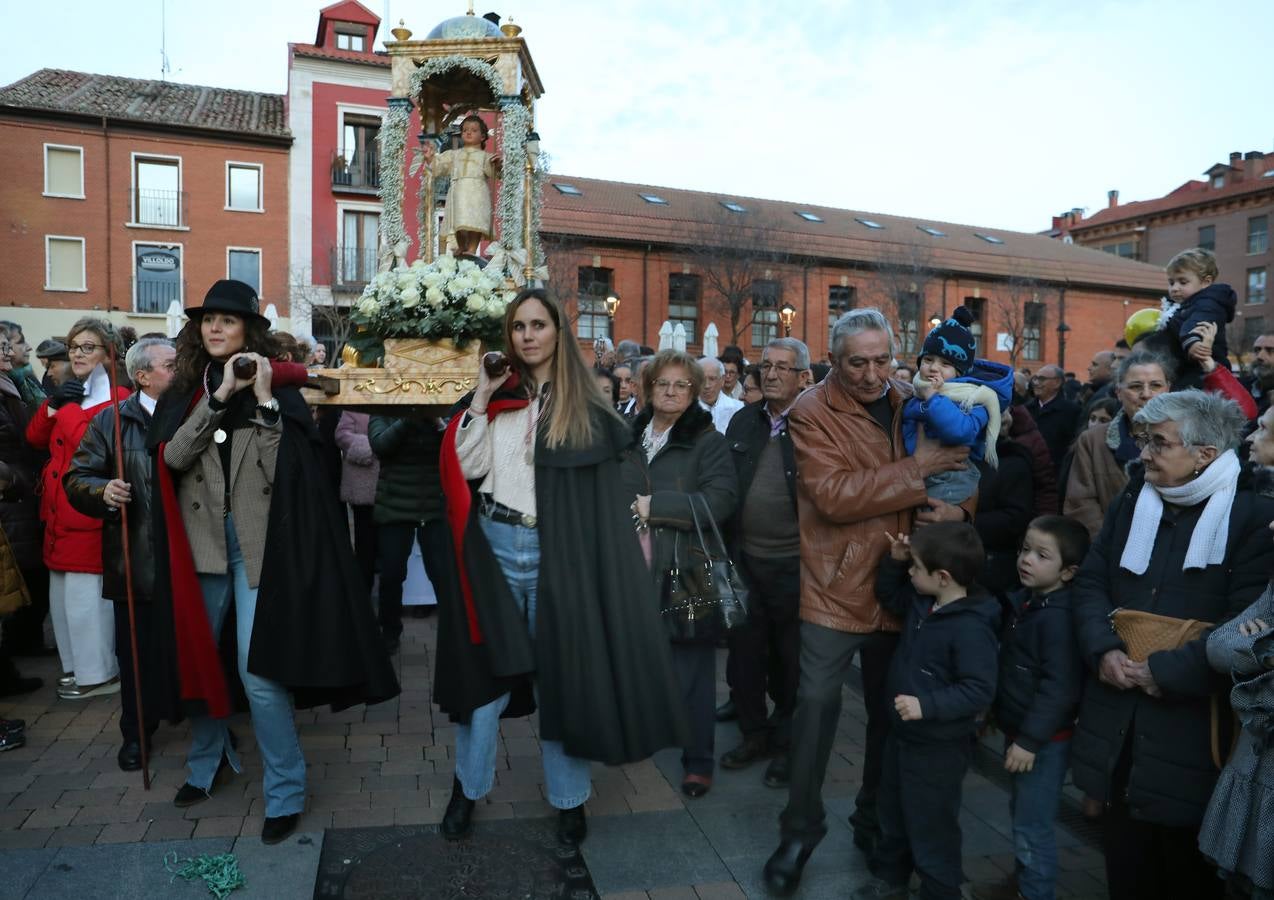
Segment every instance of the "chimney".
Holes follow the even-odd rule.
[[[1242,158],[1242,154],[1236,151],[1229,154],[1229,165],[1233,168],[1239,168],[1238,165]]]
[[[1244,174],[1245,178],[1251,180],[1261,177],[1264,154],[1260,151],[1250,151],[1244,155]]]
[[[1083,208],[1077,207],[1071,209],[1072,221],[1076,223],[1082,220],[1084,211]]]
[[[1108,208],[1114,208],[1118,206],[1119,202],[1119,192],[1116,188],[1108,191]]]

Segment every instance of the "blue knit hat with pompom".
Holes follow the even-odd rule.
[[[976,343],[970,329],[974,319],[971,313],[965,306],[958,306],[946,320],[932,329],[926,337],[917,360],[926,356],[940,357],[952,365],[960,375],[966,374],[972,365],[975,357]]]

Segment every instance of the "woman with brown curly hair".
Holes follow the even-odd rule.
[[[223,638],[237,643],[237,666],[249,703],[256,742],[264,767],[264,843],[278,843],[292,833],[305,803],[306,768],[294,724],[293,707],[329,703],[339,707],[388,699],[399,690],[377,630],[332,487],[321,475],[313,420],[296,387],[278,384],[276,369],[304,378],[304,367],[271,360],[275,348],[252,287],[237,281],[219,281],[199,306],[186,310],[190,319],[177,338],[177,380],[158,404],[147,442],[156,450],[157,536],[155,597],[171,616],[181,701],[198,703],[191,717],[190,775],[173,800],[183,808],[207,800],[225,769],[242,769],[224,719],[232,712],[217,648]],[[236,622],[234,636],[220,634],[232,603]]]

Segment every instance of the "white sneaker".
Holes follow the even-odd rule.
[[[69,700],[81,700],[99,696],[104,696],[120,692],[120,682],[118,676],[108,681],[94,685],[77,685],[67,688],[59,688],[57,692],[59,698]]]

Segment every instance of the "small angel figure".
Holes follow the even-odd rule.
[[[500,176],[501,162],[499,157],[484,150],[489,133],[487,125],[479,116],[471,114],[463,119],[461,129],[462,148],[436,154],[433,141],[427,141],[423,148],[424,164],[431,177],[450,176],[451,184],[447,197],[441,231],[444,245],[448,251],[457,250],[463,254],[476,255],[481,240],[493,238],[491,183]]]

